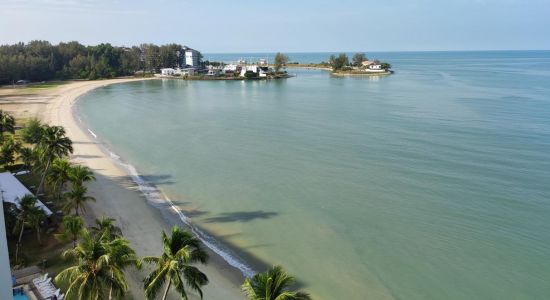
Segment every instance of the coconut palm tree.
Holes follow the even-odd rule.
[[[19,158],[23,163],[22,167],[21,165],[21,170],[24,169],[31,169],[33,165],[36,161],[37,159],[35,151],[31,148],[27,147],[20,147],[18,151],[19,157]]]
[[[7,166],[12,165],[15,161],[15,155],[19,150],[21,148],[21,144],[12,137],[14,136],[10,136],[7,138],[3,138],[2,143],[0,147],[0,164]]]
[[[15,132],[15,121],[14,117],[1,110],[0,111],[0,141],[3,140],[4,133],[8,132],[13,133]]]
[[[36,215],[44,212],[40,208],[36,206],[37,199],[33,195],[28,194],[20,199],[19,206],[16,210],[16,225],[13,230],[18,230],[19,232],[18,240],[16,246],[15,258],[16,262],[18,261],[19,253],[22,243],[21,244],[23,233],[25,227],[35,225]]]
[[[79,236],[81,232],[84,228],[84,223],[82,219],[78,216],[64,216],[62,221],[63,229],[62,233],[55,236],[62,241],[72,240],[73,244],[73,248],[75,248]]]
[[[95,180],[95,177],[93,173],[90,168],[80,165],[74,165],[69,171],[69,178],[72,184],[75,185],[83,185],[84,182]]]
[[[66,299],[74,299],[95,300],[108,298],[110,294],[118,299],[122,298],[125,294],[128,287],[123,271],[125,267],[135,261],[135,252],[129,245],[128,241],[122,238],[118,238],[108,242],[98,237],[92,236],[85,228],[81,233],[82,240],[75,248],[64,251],[63,258],[76,260],[76,264],[62,271],[56,276],[54,281],[58,284],[63,284],[67,286],[66,295]]]
[[[48,183],[52,185],[57,192],[58,199],[61,199],[61,196],[64,189],[65,184],[69,181],[70,177],[70,173],[73,167],[72,163],[65,159],[56,158],[52,163],[46,179]]]
[[[160,257],[151,256],[142,258],[138,265],[139,267],[143,263],[154,264],[155,268],[144,280],[144,288],[147,299],[154,299],[163,286],[167,283],[162,299],[166,299],[167,294],[172,284],[182,299],[188,299],[184,284],[184,280],[189,287],[198,292],[202,298],[202,292],[201,287],[209,282],[207,276],[191,264],[197,262],[205,264],[208,259],[207,253],[202,249],[200,241],[191,233],[183,230],[175,226],[172,230],[171,236],[167,236],[165,232],[162,232],[162,241],[164,251]]]
[[[41,136],[37,146],[39,155],[44,165],[43,175],[37,190],[37,194],[39,194],[42,188],[51,163],[56,158],[60,158],[68,155],[73,152],[72,142],[69,138],[65,136],[65,129],[60,126],[52,126],[44,125]]]
[[[96,226],[91,227],[91,231],[95,233],[96,235],[100,235],[109,240],[117,238],[122,237],[122,233],[121,229],[114,224],[115,219],[102,215],[101,218],[95,220]]]
[[[40,246],[41,244],[42,246],[41,235],[41,231],[42,223],[44,220],[46,216],[43,210],[37,207],[36,208],[31,210],[31,214],[28,217],[28,222],[29,226],[35,230],[37,235],[37,240]]]
[[[289,288],[295,281],[295,279],[284,271],[281,266],[275,266],[263,273],[258,273],[251,278],[247,278],[242,286],[242,288],[249,300],[310,300],[311,298],[308,293],[290,291]]]
[[[38,144],[42,137],[44,126],[39,120],[35,118],[32,118],[27,121],[25,125],[20,132],[22,140],[26,143],[34,145]]]
[[[85,212],[85,208],[84,204],[89,201],[95,202],[97,200],[93,197],[86,195],[87,191],[86,187],[80,185],[72,186],[72,190],[64,194],[66,201],[64,209],[67,213],[74,209],[76,216],[79,216],[79,212]]]

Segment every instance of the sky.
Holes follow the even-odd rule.
[[[144,43],[166,44],[177,43],[195,48],[205,53],[264,52],[409,51],[481,50],[550,50],[550,0],[339,0],[335,1],[317,0],[153,0],[0,0],[0,45],[41,39],[55,43],[75,40],[87,45],[106,43],[129,46]]]

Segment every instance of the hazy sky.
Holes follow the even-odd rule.
[[[335,1],[315,0],[153,0],[147,1],[131,0],[0,0],[0,44],[41,39],[53,42],[76,40],[87,45],[108,42],[117,45],[130,45],[148,42],[160,44],[174,42],[190,46],[205,52],[241,52],[282,51],[289,52],[312,51],[406,51],[413,50],[550,49],[550,0],[339,0]]]

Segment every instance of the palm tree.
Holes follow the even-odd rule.
[[[21,169],[31,169],[33,165],[36,160],[36,154],[32,148],[26,147],[20,147],[19,151],[18,149],[19,158],[23,163]]]
[[[58,199],[61,199],[61,195],[64,189],[65,184],[70,178],[70,173],[73,167],[73,165],[67,160],[58,158],[53,161],[50,169],[47,175],[47,181],[54,186],[54,190],[58,191]]]
[[[60,158],[68,155],[73,152],[72,142],[69,138],[65,136],[65,129],[60,126],[47,126],[46,124],[43,128],[40,140],[37,145],[41,159],[45,164],[43,175],[37,190],[37,195],[39,195],[51,163],[54,158]]]
[[[42,245],[41,236],[41,231],[42,223],[44,220],[46,216],[43,210],[37,207],[36,208],[31,210],[31,214],[29,214],[28,219],[28,223],[31,228],[35,229],[37,236],[37,240],[40,245]]]
[[[36,205],[37,200],[33,195],[28,194],[21,198],[19,203],[19,207],[16,211],[17,218],[16,221],[16,225],[13,230],[19,230],[19,234],[18,241],[16,245],[15,261],[17,262],[18,260],[19,251],[21,247],[21,243],[24,229],[27,226],[35,225],[32,219],[37,217],[34,216],[38,214],[43,211]]]
[[[164,251],[160,257],[151,256],[142,258],[137,266],[141,266],[143,262],[155,265],[155,269],[144,279],[144,288],[147,299],[154,299],[167,280],[167,283],[162,299],[166,299],[167,294],[173,282],[175,289],[183,299],[188,299],[187,293],[184,286],[184,280],[191,288],[199,293],[202,299],[202,292],[201,287],[209,282],[207,276],[198,269],[190,264],[198,262],[205,264],[208,259],[207,253],[202,249],[200,241],[192,233],[183,230],[175,226],[172,230],[171,237],[167,236],[165,232],[162,232],[162,239]]]
[[[115,219],[102,215],[101,218],[95,220],[96,226],[91,228],[92,232],[93,232],[97,235],[99,235],[106,239],[110,240],[121,237],[122,233],[121,229],[114,224]]]
[[[81,233],[82,240],[75,248],[67,250],[63,252],[63,257],[67,259],[75,259],[78,263],[62,271],[55,277],[56,284],[64,284],[68,286],[66,293],[66,299],[75,299],[94,300],[103,299],[110,297],[110,293],[118,299],[123,297],[128,288],[126,280],[122,269],[136,260],[135,253],[126,239],[118,238],[108,242],[97,237],[92,236],[85,228]]]
[[[9,136],[6,140],[2,140],[2,144],[0,148],[0,164],[7,166],[12,165],[15,161],[15,155],[19,150],[21,148],[21,144],[12,137],[14,136]]]
[[[78,237],[84,228],[84,223],[82,219],[78,216],[64,216],[62,221],[63,229],[61,234],[56,235],[56,237],[63,241],[72,240],[73,244],[73,248],[75,248],[77,243]]]
[[[38,144],[41,139],[42,135],[44,131],[44,126],[39,120],[35,118],[32,118],[27,121],[25,125],[20,132],[22,140],[26,143],[35,145]]]
[[[0,140],[2,140],[5,132],[15,133],[15,121],[14,117],[8,114],[1,110],[0,111]]]
[[[72,190],[64,194],[66,201],[64,208],[67,213],[74,209],[76,216],[79,216],[79,212],[85,212],[85,208],[84,204],[89,201],[95,202],[97,200],[93,197],[86,195],[87,191],[86,187],[80,185],[72,186]]]
[[[95,177],[91,169],[85,166],[79,165],[77,165],[72,167],[69,171],[69,178],[72,184],[75,185],[83,185],[84,182],[95,180]]]
[[[281,266],[275,266],[263,273],[258,273],[251,278],[247,278],[242,286],[243,291],[245,292],[249,300],[312,300],[308,293],[301,292],[294,292],[289,290],[289,286],[295,283],[295,279],[284,271]]]

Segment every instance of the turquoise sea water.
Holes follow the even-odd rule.
[[[376,53],[377,58],[391,62],[397,73],[389,77],[336,78],[323,71],[288,70],[299,76],[283,81],[230,82],[150,81],[109,86],[92,92],[81,99],[78,108],[85,122],[111,150],[136,167],[144,179],[160,187],[201,230],[216,238],[218,249],[236,249],[231,256],[253,268],[280,263],[300,280],[300,286],[320,299],[550,299],[550,52],[528,51],[523,52],[462,52]],[[299,54],[314,61],[319,54]]]

